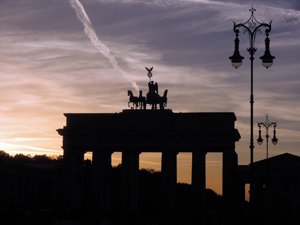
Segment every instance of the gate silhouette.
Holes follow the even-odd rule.
[[[138,185],[139,153],[144,152],[162,152],[161,162],[162,184],[164,194],[164,202],[167,208],[172,209],[176,208],[176,202],[177,162],[176,157],[179,152],[192,152],[192,188],[197,204],[202,204],[204,200],[204,194],[206,186],[205,168],[206,152],[223,152],[223,180],[222,186],[225,205],[229,206],[233,201],[236,188],[237,155],[235,151],[235,144],[240,138],[239,132],[235,127],[236,118],[234,113],[228,112],[221,113],[216,112],[210,113],[175,113],[169,110],[124,110],[119,113],[66,113],[66,126],[56,131],[63,137],[64,164],[63,173],[64,207],[73,209],[81,208],[83,195],[81,181],[82,171],[84,164],[84,153],[92,151],[94,184],[93,193],[93,208],[108,210],[112,208],[111,201],[111,154],[115,151],[122,152],[122,171],[123,175],[121,204],[128,210],[133,211],[138,210]]]

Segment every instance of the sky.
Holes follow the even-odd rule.
[[[263,0],[257,1],[235,0],[227,1],[195,0],[5,0],[0,1],[0,149],[12,154],[40,154],[55,155],[62,154],[62,139],[55,130],[65,125],[64,113],[95,113],[120,112],[128,107],[127,90],[142,89],[146,94],[148,78],[144,67],[154,67],[153,80],[159,83],[160,93],[168,89],[168,107],[175,112],[234,112],[237,118],[236,127],[242,136],[236,147],[240,164],[249,164],[250,94],[250,62],[247,50],[249,42],[246,34],[240,33],[240,52],[245,58],[242,66],[238,69],[233,68],[228,58],[234,52],[234,42],[233,21],[238,23],[247,21],[250,16],[249,8],[256,8],[255,17],[262,22],[272,22],[270,53],[276,57],[273,66],[267,70],[263,67],[259,58],[264,52],[264,32],[258,33],[255,45],[257,49],[254,62],[254,104],[255,140],[258,133],[256,123],[264,121],[267,113],[270,120],[278,123],[277,134],[279,141],[276,146],[270,145],[269,157],[288,152],[299,156],[300,132],[300,29],[300,2],[296,0]],[[182,182],[190,182],[191,154],[178,154],[178,180]],[[207,173],[210,177],[219,179],[221,172],[221,154],[207,154]],[[140,155],[141,167],[160,169],[160,155],[148,153]],[[254,161],[266,158],[265,142],[261,147],[255,143]],[[120,163],[120,153],[112,155],[114,164]],[[220,193],[220,181],[218,181],[214,190]],[[210,178],[207,185],[214,186],[215,180]]]

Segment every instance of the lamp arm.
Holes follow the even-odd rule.
[[[247,32],[249,36],[250,47],[248,51],[251,50],[252,52],[252,54],[254,54],[256,49],[255,50],[254,46],[256,35],[256,33],[262,29],[263,28],[265,28],[265,31],[267,34],[270,33],[271,29],[271,25],[272,21],[270,21],[270,24],[264,23],[259,24],[258,26],[253,29],[255,30],[251,30],[249,27],[242,23],[236,24],[234,21],[233,31],[236,33],[240,32],[239,31],[239,29],[243,29],[245,34]]]

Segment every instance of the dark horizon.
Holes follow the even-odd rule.
[[[92,199],[90,185],[94,166],[90,160],[85,160],[84,169],[86,184],[86,203],[83,208],[73,211],[64,211],[61,207],[62,196],[58,183],[62,181],[61,173],[63,166],[63,158],[54,159],[44,155],[31,157],[20,154],[16,156],[11,156],[1,150],[0,155],[1,171],[0,175],[1,185],[1,223],[17,224],[21,223],[30,225],[39,224],[68,224],[81,221],[81,224],[95,224],[108,221],[112,224],[145,224],[183,224],[198,224],[200,220],[204,224],[263,224],[294,224],[297,220],[296,216],[297,208],[291,204],[299,202],[300,197],[299,193],[283,203],[275,201],[283,201],[277,196],[273,201],[271,205],[267,203],[265,198],[261,198],[259,193],[255,194],[255,204],[257,219],[255,223],[249,211],[249,202],[240,202],[238,212],[230,216],[224,210],[224,200],[222,196],[218,195],[210,189],[206,189],[205,196],[205,205],[200,205],[192,200],[192,185],[179,183],[176,187],[178,207],[168,212],[163,204],[161,193],[161,172],[143,169],[139,170],[139,208],[138,213],[131,214],[123,210],[120,204],[123,193],[120,185],[122,178],[122,165],[112,168],[113,192],[113,211],[92,211]],[[261,174],[263,166],[272,167],[273,174],[276,167],[281,169],[278,173],[282,175],[284,164],[291,168],[297,169],[287,176],[295,178],[291,179],[284,178],[291,196],[291,187],[296,188],[300,186],[300,158],[288,153],[257,162],[255,166],[260,172],[256,178],[257,182],[261,177],[263,182],[267,182],[267,187],[272,189],[272,183],[266,180],[266,174]],[[34,191],[30,189],[24,189],[29,183],[22,183],[26,181],[34,184]],[[277,206],[282,206],[284,211],[277,211]],[[278,196],[287,196],[284,191]],[[5,188],[9,182],[11,189]],[[276,211],[276,215],[272,213]]]

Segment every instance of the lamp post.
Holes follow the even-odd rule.
[[[249,10],[251,13],[250,18],[244,23],[235,23],[234,21],[233,30],[236,36],[234,43],[235,43],[235,48],[234,53],[229,59],[231,60],[232,64],[236,69],[241,66],[244,57],[240,55],[239,50],[239,36],[240,30],[248,34],[249,38],[249,48],[246,49],[250,55],[251,67],[251,71],[250,76],[251,74],[250,99],[250,147],[249,145],[250,151],[250,177],[252,175],[254,142],[253,139],[253,107],[254,103],[253,86],[253,65],[254,55],[256,51],[255,44],[256,34],[264,30],[266,35],[265,42],[265,51],[264,55],[259,58],[262,60],[263,67],[269,68],[273,64],[273,60],[275,57],[271,55],[270,50],[270,43],[269,34],[271,30],[271,22],[267,23],[260,23],[254,16],[254,12],[256,11],[253,7]],[[253,181],[252,176],[250,179],[250,203],[252,200],[253,194]]]
[[[277,122],[273,122],[269,121],[268,116],[267,114],[266,116],[266,121],[262,122],[258,122],[259,132],[259,136],[257,140],[257,141],[260,146],[263,143],[263,139],[261,135],[261,128],[262,126],[265,127],[266,133],[265,138],[266,136],[266,157],[268,160],[268,148],[269,134],[269,128],[273,126],[273,135],[272,142],[275,146],[278,142],[278,140],[276,136],[276,130]]]

